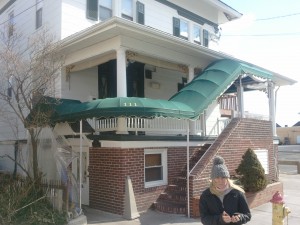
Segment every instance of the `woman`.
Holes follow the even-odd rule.
[[[240,224],[244,224],[251,220],[251,214],[244,194],[244,190],[235,184],[229,179],[230,175],[222,157],[216,156],[214,159],[211,174],[211,182],[210,187],[205,190],[200,197],[199,206],[201,221],[204,225],[209,225]]]

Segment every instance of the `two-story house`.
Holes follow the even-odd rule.
[[[152,206],[168,212],[197,214],[191,204],[206,186],[212,157],[217,154],[224,156],[232,175],[247,148],[253,148],[263,161],[267,176],[270,181],[277,179],[276,161],[274,156],[277,147],[272,143],[275,132],[275,87],[294,84],[295,81],[276,73],[245,62],[218,51],[218,41],[221,36],[219,26],[239,18],[243,15],[219,0],[60,0],[1,0],[0,5],[0,24],[11,23],[15,27],[7,32],[18,30],[30,35],[45,27],[49,28],[61,43],[65,59],[64,67],[56,83],[57,95],[52,97],[75,100],[65,107],[62,103],[56,125],[52,128],[55,135],[61,137],[74,153],[80,153],[81,158],[73,160],[71,165],[74,176],[80,178],[81,203],[90,207],[118,214],[124,214],[124,202],[126,177],[130,177],[138,211],[143,211]],[[243,92],[258,89],[267,91],[269,100],[269,114],[263,118],[243,112]],[[15,140],[0,126],[0,154],[13,154]],[[87,121],[91,129],[79,129],[79,120]],[[12,167],[2,158],[0,164],[2,170],[7,170]],[[26,143],[26,131],[20,137]],[[178,202],[165,196],[176,196]]]

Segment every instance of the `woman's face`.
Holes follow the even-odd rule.
[[[220,177],[213,179],[214,185],[215,186],[217,190],[222,191],[226,190],[228,187],[228,178],[225,178]]]

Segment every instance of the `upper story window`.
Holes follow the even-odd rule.
[[[145,22],[145,18],[144,20],[145,14],[145,9],[144,4],[138,1],[136,3],[137,19],[136,17],[138,23],[143,24],[144,26]]]
[[[14,17],[14,13],[12,10],[8,15],[9,18],[8,23],[8,37],[11,37],[13,35],[15,27]]]
[[[43,4],[42,6],[43,2],[44,1],[36,0],[36,7],[37,5],[36,12],[36,29],[37,29],[42,26],[42,20]]]
[[[37,29],[42,26],[42,8],[41,8],[37,10],[36,13],[36,29]]]
[[[188,38],[189,33],[188,32],[188,22],[182,19],[176,18],[174,16],[173,21],[173,35],[179,37],[183,38],[187,40]]]
[[[193,41],[198,44],[201,44],[201,27],[197,25],[194,25],[193,28]]]
[[[8,98],[12,98],[13,94],[13,78],[11,75],[10,78],[8,80],[8,85],[7,94]]]
[[[203,45],[206,47],[208,47],[209,43],[209,32],[208,31],[204,29],[203,32]]]
[[[99,0],[99,20],[103,21],[112,17],[112,0]]]
[[[88,19],[94,20],[98,20],[98,1],[96,0],[87,0],[87,10],[86,15]]]
[[[121,13],[122,18],[123,18],[133,21],[133,4],[132,0],[122,0]]]

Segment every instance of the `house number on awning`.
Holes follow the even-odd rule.
[[[137,103],[124,103],[124,106],[137,106]]]

